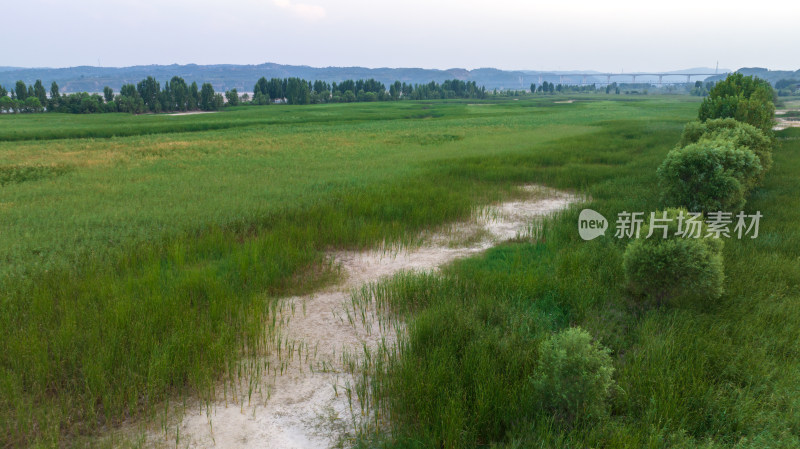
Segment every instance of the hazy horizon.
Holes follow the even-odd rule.
[[[483,69],[496,69],[506,71],[560,72],[574,72],[622,73],[618,72],[606,72],[591,68],[544,69],[534,68],[511,68],[489,67],[433,67],[411,66],[380,66],[350,65],[339,65],[317,66],[309,64],[285,64],[273,61],[252,63],[211,63],[205,64],[189,62],[185,63],[153,64],[139,64],[120,66],[100,66],[94,65],[56,66],[30,66],[26,67],[18,66],[0,66],[5,68],[26,69],[68,69],[80,67],[85,67],[119,69],[133,67],[160,66],[165,67],[174,65],[183,66],[195,65],[202,66],[234,65],[239,66],[257,66],[267,64],[289,65],[301,67],[322,68],[363,68],[372,70],[377,69],[410,69],[439,70],[443,71],[464,69],[469,71]],[[709,70],[713,72],[715,67],[680,67],[659,71],[653,70],[627,71],[623,73],[663,73],[683,71],[697,69]],[[740,68],[719,67],[719,73],[735,70]],[[769,67],[762,67],[771,70],[785,70]],[[798,68],[787,68],[792,71]]]
[[[30,33],[30,20],[7,20],[6,35],[25,36],[6,49],[2,66],[33,68],[60,68],[81,66],[124,67],[139,65],[230,64],[255,65],[268,61],[281,64],[320,67],[414,68],[443,69],[451,68],[553,71],[590,70],[605,72],[662,72],[697,67],[763,67],[775,70],[796,70],[800,63],[786,60],[796,53],[793,21],[800,17],[800,2],[789,4],[769,0],[752,9],[751,3],[714,0],[706,2],[679,0],[657,6],[626,0],[597,3],[586,0],[575,0],[566,7],[552,3],[536,4],[522,0],[495,0],[489,4],[474,0],[375,2],[364,0],[228,0],[223,7],[207,0],[172,0],[167,2],[151,0],[76,0],[66,5],[55,0],[34,0],[6,5],[7,17],[31,17],[30,11],[36,11],[35,22],[44,32]]]

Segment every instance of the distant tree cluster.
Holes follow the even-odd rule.
[[[573,85],[571,84],[556,84],[544,80],[538,87],[534,82],[530,86],[530,93],[537,93],[546,94],[560,92],[558,93],[571,92],[596,92],[597,88],[596,84]]]
[[[701,96],[705,97],[709,95],[709,93],[716,83],[713,82],[696,81],[690,91],[690,94],[694,96]]]
[[[600,93],[604,90],[606,94],[629,94],[638,95],[642,94],[646,95],[652,90],[661,93],[686,93],[697,96],[708,96],[710,91],[714,86],[715,82],[708,82],[698,81],[694,83],[655,85],[651,83],[623,83],[613,82],[599,86],[595,83],[591,84],[558,84],[546,81],[543,81],[541,84],[531,83],[528,92],[535,94],[578,93]]]
[[[540,85],[539,85],[536,91],[536,92],[541,93],[554,93],[555,91],[555,85],[556,84],[545,81]]]
[[[0,112],[43,112],[84,113],[127,112],[131,113],[189,111],[201,110],[206,111],[218,110],[225,106],[252,105],[264,105],[277,103],[296,104],[308,104],[410,100],[455,99],[481,99],[487,96],[486,89],[473,81],[447,80],[441,84],[434,82],[413,85],[396,81],[387,88],[384,84],[374,79],[362,80],[346,80],[341,82],[309,81],[298,78],[260,78],[255,84],[252,98],[247,94],[240,96],[236,89],[231,89],[223,95],[215,92],[211,84],[205,83],[199,87],[195,81],[190,86],[180,77],[176,76],[162,85],[154,77],[148,77],[136,84],[123,85],[118,95],[109,87],[105,87],[102,95],[85,93],[60,94],[58,85],[53,82],[48,96],[40,80],[32,86],[27,86],[20,80],[10,93],[0,85]]]
[[[796,95],[800,93],[800,79],[782,79],[777,81],[774,86],[777,91],[777,96],[787,96]]]
[[[255,83],[252,104],[262,105],[273,103],[304,104],[389,101],[405,99],[414,100],[469,98],[479,99],[487,97],[485,87],[478,87],[475,82],[466,82],[459,80],[447,80],[440,84],[433,82],[413,85],[396,81],[387,88],[384,84],[374,79],[362,80],[346,80],[337,84],[318,80],[312,82],[297,78],[274,79],[268,80],[263,77]]]
[[[151,76],[135,84],[123,85],[119,94],[115,95],[113,89],[108,86],[104,87],[102,95],[83,92],[68,94],[60,94],[56,81],[51,84],[49,97],[40,79],[31,86],[26,86],[23,81],[18,81],[11,92],[0,86],[0,112],[41,112],[45,111],[80,114],[85,113],[125,112],[134,113],[187,111],[202,110],[207,111],[221,109],[225,103],[223,96],[215,92],[211,84],[204,83],[199,89],[195,81],[190,86],[180,77],[175,76],[161,88],[161,84]]]
[[[26,86],[24,82],[18,81],[12,90],[9,91],[0,85],[0,112],[41,112],[44,108],[47,101],[47,96],[41,81],[37,81],[33,86]]]

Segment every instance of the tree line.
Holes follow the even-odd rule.
[[[456,99],[481,99],[487,96],[485,87],[480,87],[473,81],[447,80],[440,84],[433,81],[426,84],[409,84],[396,81],[387,88],[384,84],[374,79],[360,80],[348,80],[330,83],[321,80],[309,81],[298,78],[273,78],[268,80],[262,76],[255,84],[251,104],[260,105],[274,103],[303,104],[337,103],[409,100]]]
[[[597,88],[596,84],[574,85],[576,84],[555,84],[544,80],[540,85],[533,83],[530,84],[530,93],[551,93],[560,92],[558,93],[567,92],[595,92]],[[616,83],[614,83],[615,87]],[[607,89],[606,93],[608,93]]]
[[[190,86],[180,77],[175,76],[162,87],[160,83],[151,76],[135,84],[124,84],[117,95],[109,86],[104,87],[103,94],[91,94],[84,92],[69,94],[60,94],[58,83],[52,82],[48,95],[40,79],[32,85],[26,86],[23,81],[18,81],[11,91],[0,85],[0,112],[39,112],[88,113],[125,112],[133,113],[186,111],[201,110],[217,110],[225,103],[222,95],[215,92],[210,83],[204,83],[200,88],[195,81]]]
[[[800,79],[781,79],[775,83],[775,87],[778,96],[786,96],[797,95],[800,91]]]
[[[773,165],[772,155],[776,142],[773,132],[776,93],[766,80],[735,73],[712,86],[698,111],[698,120],[686,124],[680,142],[666,156],[656,173],[662,192],[662,203],[670,207],[654,215],[677,221],[676,227],[665,230],[664,238],[638,239],[627,246],[623,259],[625,276],[630,289],[646,301],[653,301],[656,305],[679,304],[683,301],[715,301],[723,294],[724,256],[719,235],[728,235],[725,226],[733,225],[746,233],[761,214],[748,215],[743,211],[748,195],[763,184],[765,175]],[[698,223],[695,234],[687,232],[692,219]],[[725,230],[715,232],[712,225]]]
[[[124,84],[117,94],[108,86],[104,87],[103,94],[82,92],[69,94],[61,94],[57,83],[53,81],[48,94],[41,80],[37,80],[32,86],[20,81],[10,91],[0,85],[0,112],[19,113],[51,112],[74,113],[105,113],[110,112],[147,113],[219,110],[225,106],[252,105],[262,105],[278,103],[301,104],[411,100],[454,99],[485,99],[488,93],[483,86],[479,87],[474,81],[447,80],[442,83],[409,84],[396,81],[387,88],[384,84],[374,79],[362,80],[348,80],[330,83],[321,80],[311,81],[295,78],[260,78],[254,86],[252,99],[249,94],[240,95],[236,89],[227,90],[224,95],[216,92],[211,84],[205,83],[198,87],[196,81],[189,84],[181,77],[175,76],[162,85],[154,77],[148,77],[136,84]]]

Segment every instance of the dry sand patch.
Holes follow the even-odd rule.
[[[778,131],[788,128],[795,127],[800,127],[800,117],[782,117],[788,112],[796,112],[800,111],[800,109],[786,109],[782,110],[775,110],[775,116],[776,124],[773,128],[773,130]]]
[[[528,199],[502,203],[476,212],[469,222],[452,224],[446,229],[423,236],[424,245],[417,248],[390,248],[361,252],[337,252],[330,255],[343,271],[344,279],[339,285],[310,295],[286,298],[282,305],[284,326],[279,337],[285,348],[267,362],[256,393],[251,395],[252,382],[237,391],[225,392],[226,399],[218,401],[210,407],[200,404],[188,407],[181,422],[167,431],[153,431],[148,435],[149,445],[174,447],[178,436],[178,447],[261,448],[287,449],[302,448],[329,448],[350,438],[364,419],[352,391],[354,381],[345,365],[365,349],[371,350],[383,345],[393,346],[397,336],[396,329],[387,327],[374,310],[365,310],[358,318],[351,302],[351,291],[403,271],[431,271],[456,259],[481,252],[501,242],[530,235],[534,222],[565,208],[579,200],[576,196],[537,186],[524,186]]]

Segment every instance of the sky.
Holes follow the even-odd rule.
[[[800,68],[800,1],[638,0],[490,0],[224,0],[24,0],[3,5],[4,50],[0,55],[0,66],[39,67],[66,67],[84,65],[117,67],[152,64],[257,64],[268,62],[319,67],[332,66],[462,68],[493,67],[503,69],[556,70],[595,70],[607,72],[666,71],[697,67],[761,67],[789,70]]]

